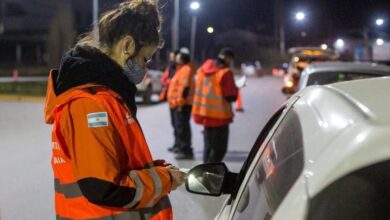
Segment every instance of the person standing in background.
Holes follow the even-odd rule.
[[[214,162],[221,162],[226,154],[228,146],[229,125],[233,120],[232,102],[236,101],[238,94],[238,89],[235,84],[233,72],[230,68],[234,61],[234,52],[229,48],[224,48],[219,52],[218,59],[215,61],[210,59],[205,61],[203,65],[198,69],[197,76],[192,114],[195,122],[204,126],[204,147],[203,162],[207,163]]]
[[[175,158],[178,159],[193,159],[192,139],[190,123],[192,105],[193,101],[194,87],[194,69],[190,59],[190,55],[188,49],[182,48],[176,56],[177,70],[174,76],[171,80],[170,85],[168,91],[168,102],[171,109],[174,109],[174,115],[175,127],[177,142],[177,148],[174,152],[177,154]]]
[[[163,88],[160,94],[160,101],[167,101],[167,96],[170,82],[174,75],[176,71],[177,66],[176,61],[176,55],[180,52],[178,51],[171,51],[169,54],[169,65],[164,72],[160,80],[163,87]],[[172,127],[174,131],[174,143],[170,148],[169,146],[168,151],[172,152],[177,151],[178,147],[177,146],[177,132],[175,128],[175,109],[169,107],[171,122]]]

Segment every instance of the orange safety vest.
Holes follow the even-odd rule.
[[[198,77],[195,88],[195,93],[194,97],[192,110],[192,114],[210,118],[221,119],[229,119],[233,118],[233,113],[231,105],[229,102],[227,102],[223,96],[222,89],[220,85],[221,81],[225,74],[229,73],[230,70],[227,68],[223,68],[215,74],[209,75],[205,75],[200,69],[198,72]]]
[[[171,186],[169,173],[166,167],[158,166],[154,166],[152,157],[142,131],[137,121],[131,117],[127,108],[124,104],[119,101],[120,97],[115,93],[107,88],[95,85],[96,93],[90,94],[85,88],[91,88],[92,84],[74,88],[56,97],[54,93],[51,73],[49,79],[46,104],[45,109],[45,119],[47,123],[53,124],[52,137],[52,158],[51,162],[54,173],[55,195],[55,208],[57,220],[83,219],[96,220],[126,219],[137,220],[149,219],[154,220],[172,220],[173,217],[171,205],[167,195]],[[113,148],[124,152],[123,158],[128,158],[126,164],[121,164],[121,173],[125,174],[127,179],[122,179],[120,185],[129,185],[135,188],[136,192],[133,201],[127,205],[122,207],[107,207],[94,204],[89,202],[87,198],[83,196],[76,179],[73,168],[74,162],[70,156],[68,145],[76,142],[63,136],[61,128],[61,117],[65,109],[69,108],[70,103],[83,99],[93,100],[102,105],[106,110],[113,127],[117,129],[119,136],[117,141],[123,144],[122,146],[114,146]],[[75,163],[88,163],[92,166],[99,166],[99,161],[78,161]],[[103,173],[108,171],[104,169]]]
[[[169,84],[168,93],[168,101],[170,108],[176,108],[181,107],[185,105],[192,105],[193,101],[194,85],[194,77],[192,65],[188,64],[182,66],[177,69],[177,71],[174,76],[171,80]],[[189,87],[190,91],[186,98],[183,98],[183,93],[185,89],[185,88]]]

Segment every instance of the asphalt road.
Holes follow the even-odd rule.
[[[0,101],[0,209],[0,220],[47,220],[54,219],[53,190],[53,183],[50,162],[51,147],[50,132],[51,128],[43,123],[43,103]],[[232,171],[238,171],[261,130],[267,120],[285,100],[280,91],[283,79],[270,77],[249,78],[248,86],[242,89],[244,107],[245,111],[241,113],[236,113],[235,122],[230,126],[229,149],[224,161]],[[155,159],[161,158],[181,167],[190,168],[202,162],[203,138],[201,133],[202,127],[192,123],[193,145],[196,159],[192,161],[176,161],[173,155],[166,150],[172,143],[172,131],[167,104],[163,103],[148,106],[144,105],[139,106],[138,117],[143,129]],[[201,220],[213,219],[227,197],[208,197],[190,194],[182,187],[171,193],[171,201],[174,208],[175,219],[182,220]]]

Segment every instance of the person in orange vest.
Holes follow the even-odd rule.
[[[229,125],[233,120],[232,102],[236,100],[238,93],[238,89],[235,84],[234,77],[232,71],[229,67],[234,63],[234,54],[232,50],[228,48],[224,48],[219,53],[217,61],[209,59],[198,69],[192,113],[195,122],[204,126],[204,147],[203,160],[205,163],[222,161],[227,150],[228,146]]]
[[[173,152],[177,154],[175,157],[177,159],[193,159],[192,139],[190,123],[192,104],[193,100],[194,88],[194,71],[193,66],[191,63],[189,52],[187,48],[182,48],[176,57],[177,69],[175,74],[171,80],[170,85],[168,91],[168,99],[169,107],[174,110],[174,117],[175,127],[177,142],[176,148]]]
[[[162,90],[160,93],[160,101],[167,101],[167,94],[170,80],[172,79],[176,71],[176,55],[180,52],[177,50],[173,51],[172,50],[169,54],[169,64],[163,73],[160,79],[161,84],[162,86]]]
[[[55,211],[57,219],[130,219],[173,220],[173,214],[168,194],[183,183],[186,175],[165,161],[153,159],[140,125],[136,117],[137,107],[135,103],[136,85],[142,81],[146,72],[146,64],[151,58],[160,44],[160,23],[159,12],[154,2],[142,0],[125,1],[103,15],[98,23],[99,39],[94,38],[94,31],[88,34],[63,56],[59,70],[52,70],[49,77],[45,109],[45,121],[52,125],[52,155],[51,164],[54,172],[55,198]]]
[[[160,101],[167,101],[167,99],[169,84],[174,75],[176,71],[177,64],[176,63],[176,56],[179,52],[178,50],[176,51],[171,51],[169,55],[169,65],[165,70],[160,80],[163,87],[163,88],[160,94]],[[171,121],[171,124],[173,128],[174,138],[174,144],[170,147],[168,149],[169,152],[177,151],[178,147],[177,140],[177,132],[175,128],[175,116],[174,118],[175,113],[175,109],[171,108],[169,108]]]

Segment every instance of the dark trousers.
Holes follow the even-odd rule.
[[[176,135],[177,142],[177,146],[180,152],[187,154],[192,154],[192,146],[191,137],[192,139],[190,123],[191,112],[192,106],[187,105],[185,106],[184,106],[180,109],[176,109],[174,115]]]
[[[171,108],[170,109],[171,124],[173,128],[174,133],[173,131],[174,137],[174,143],[172,147],[176,148],[178,147],[177,138],[177,132],[175,120],[175,114],[176,110]]]
[[[220,162],[223,160],[225,153],[226,155],[228,145],[229,125],[224,125],[226,126],[212,127],[204,127],[204,141],[205,147],[203,157],[203,162],[206,163]]]

